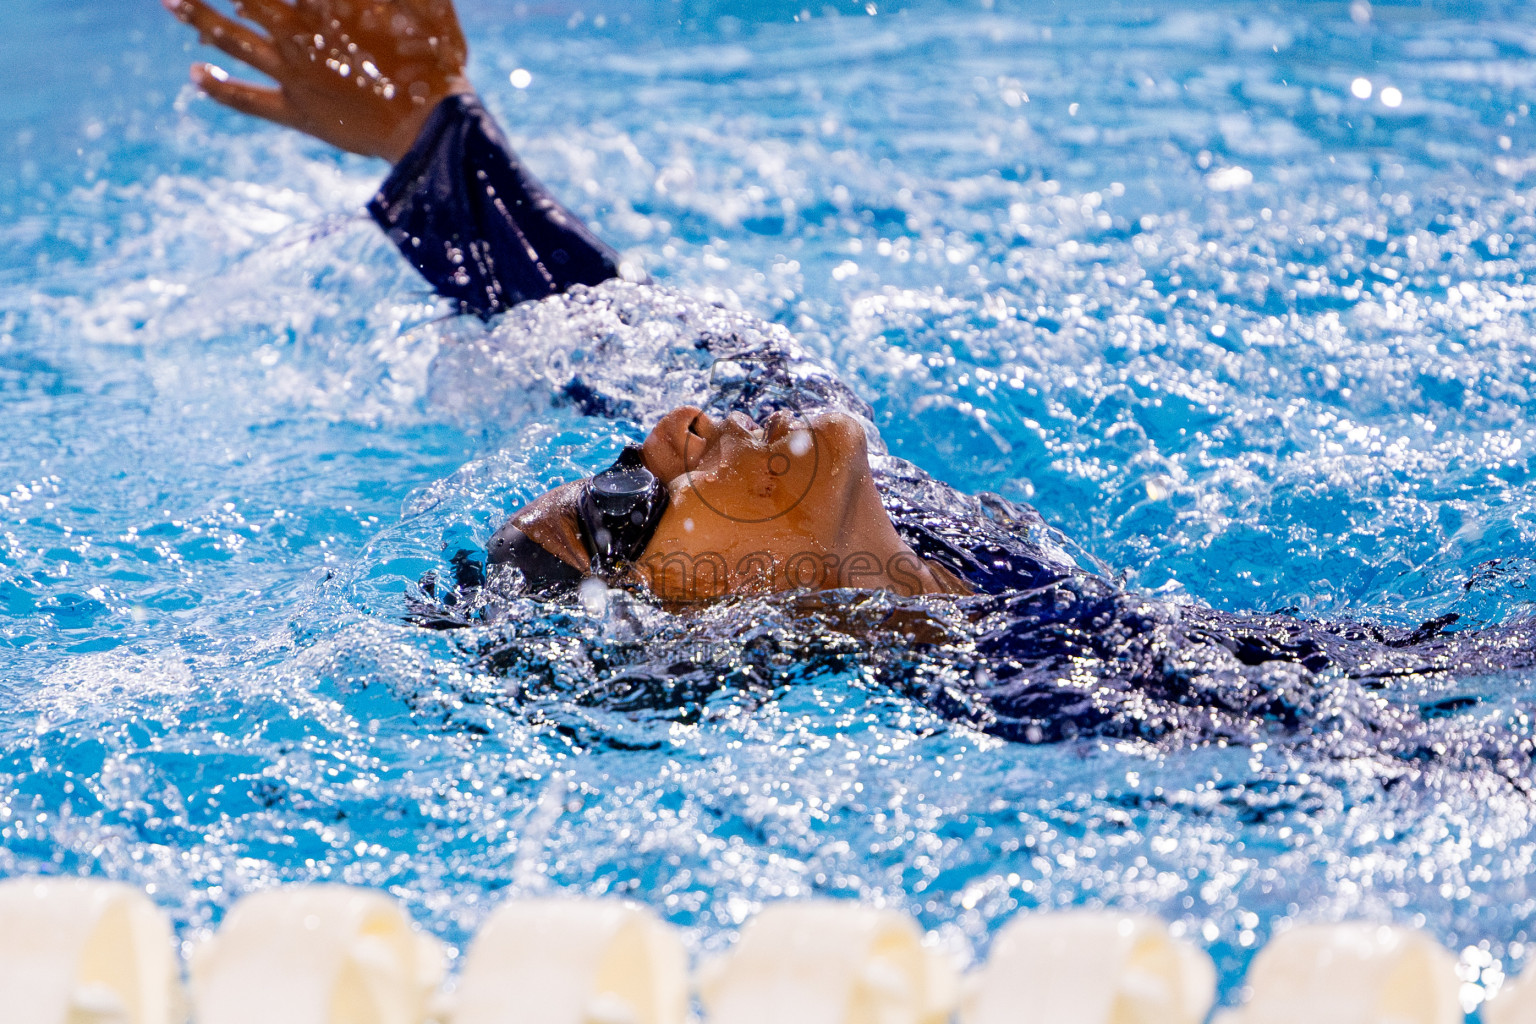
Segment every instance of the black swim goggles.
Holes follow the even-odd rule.
[[[579,533],[591,561],[591,574],[607,578],[616,575],[639,558],[653,536],[669,502],[669,491],[644,465],[641,445],[629,444],[614,463],[585,482],[576,503]]]
[[[590,561],[589,575],[613,581],[645,551],[670,500],[667,488],[644,466],[641,445],[629,444],[611,466],[583,482],[576,501],[576,528]],[[529,592],[551,595],[565,593],[579,585],[585,575],[522,533],[510,520],[497,531],[488,544],[489,564],[510,564],[520,571]]]

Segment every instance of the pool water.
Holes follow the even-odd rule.
[[[654,907],[711,951],[764,901],[815,893],[908,909],[959,958],[978,958],[1008,915],[1036,907],[1109,906],[1158,913],[1214,952],[1228,1003],[1254,950],[1286,922],[1364,918],[1422,926],[1461,955],[1469,1011],[1530,956],[1536,823],[1529,782],[1533,672],[1409,674],[1372,687],[1342,673],[1254,668],[1243,685],[1302,693],[1303,726],[1253,717],[1006,741],[942,718],[922,696],[992,670],[974,642],[892,653],[879,638],[803,622],[783,600],[670,616],[650,607],[521,606],[512,625],[445,635],[405,623],[407,586],[548,486],[591,472],[702,372],[676,316],[790,333],[869,401],[886,448],[957,488],[1029,503],[1126,586],[1161,605],[1410,626],[1454,612],[1458,629],[1513,625],[1533,616],[1536,266],[1536,12],[1498,3],[803,4],[463,2],[474,78],[531,168],[657,284],[513,313],[494,325],[449,316],[360,211],[385,168],[219,110],[185,85],[185,64],[207,56],[156,6],[37,1],[8,7],[0,156],[0,873],[88,873],[146,885],[191,944],[243,893],[278,882],[330,879],[389,889],[434,933],[460,944],[508,893],[623,893]],[[576,376],[633,402],[612,417],[587,417],[564,395]]]

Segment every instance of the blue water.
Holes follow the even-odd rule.
[[[836,631],[809,631],[775,602],[676,619],[641,606],[626,619],[530,608],[514,674],[477,660],[477,639],[428,633],[403,623],[405,585],[547,486],[585,473],[641,425],[585,418],[553,399],[573,372],[634,389],[641,410],[671,393],[687,340],[554,304],[489,329],[444,313],[359,211],[385,169],[215,108],[185,85],[185,63],[205,56],[157,6],[35,0],[6,8],[0,161],[0,873],[81,871],[147,885],[191,942],[242,893],[283,880],[330,879],[389,888],[430,929],[457,945],[508,891],[632,894],[685,927],[696,950],[718,948],[762,900],[819,892],[910,909],[958,956],[984,956],[990,932],[1018,908],[1105,904],[1160,913],[1214,952],[1230,1002],[1252,951],[1282,922],[1362,917],[1421,925],[1463,955],[1467,1006],[1529,957],[1536,806],[1468,750],[1530,750],[1533,674],[1417,678],[1380,693],[1336,676],[1271,671],[1263,685],[1311,688],[1316,725],[1230,743],[1212,732],[1023,746],[952,726],[894,685],[877,651]],[[1536,209],[1536,12],[1504,4],[890,4],[654,3],[464,2],[475,79],[535,172],[657,281],[661,304],[721,305],[784,327],[870,401],[887,448],[955,486],[1026,501],[1138,589],[1170,602],[1407,626],[1453,611],[1463,627],[1514,623],[1533,614]],[[1440,702],[1445,742],[1416,762],[1377,753],[1392,708]],[[970,672],[951,651],[912,657],[909,676]],[[607,699],[615,658],[650,695]],[[687,662],[676,674],[634,652],[648,646]]]

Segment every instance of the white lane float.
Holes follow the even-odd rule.
[[[416,930],[399,902],[379,891],[338,885],[293,885],[248,895],[233,906],[214,937],[194,953],[191,962],[191,997],[195,1024],[421,1024],[444,974],[444,958],[438,941]]]
[[[468,950],[452,1004],[452,1024],[685,1024],[688,1002],[687,953],[676,930],[647,909],[618,899],[515,899],[502,904],[481,927]]]
[[[0,1018],[7,1024],[179,1024],[184,1016],[178,964],[171,929],[163,914],[141,892],[126,885],[94,879],[28,877],[0,882]]]
[[[870,908],[852,902],[813,900],[772,904],[744,925],[736,946],[700,971],[698,987],[709,1024],[940,1024],[948,1019],[957,997],[957,976],[948,959],[923,946],[923,933],[911,918],[895,911]]]
[[[1215,1024],[1463,1024],[1465,1016],[1458,997],[1457,958],[1427,935],[1410,929],[1363,923],[1299,926],[1276,935],[1256,956],[1245,979],[1251,996],[1244,1006],[1217,1016]]]
[[[1519,977],[1505,982],[1496,996],[1489,1000],[1481,1010],[1482,1018],[1487,1024],[1536,1024],[1536,961],[1531,961]]]
[[[1148,1024],[1200,1024],[1215,999],[1215,966],[1203,950],[1171,934],[1167,924],[1154,918],[1108,912],[1071,910],[1022,914],[1012,920],[996,935],[985,967],[968,979],[961,1011],[962,1024]]]

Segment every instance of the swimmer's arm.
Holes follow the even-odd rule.
[[[582,284],[595,284],[618,275],[618,256],[526,172],[463,74],[468,49],[450,0],[234,0],[243,22],[220,15],[203,0],[162,0],[169,10],[198,30],[202,39],[277,81],[276,89],[238,81],[211,64],[193,64],[192,79],[216,101],[246,113],[296,129],[349,151],[389,159],[395,168],[370,204],[369,211],[404,255],[440,293],[483,317]]]
[[[443,296],[458,300],[465,309],[487,317],[523,302],[563,292],[578,284],[593,285],[618,276],[619,257],[526,171],[489,113],[474,96],[452,96],[433,110],[413,147],[399,161],[369,205],[371,215],[404,255]]]

